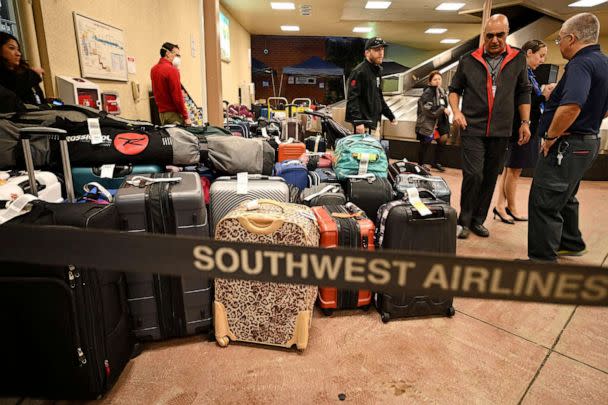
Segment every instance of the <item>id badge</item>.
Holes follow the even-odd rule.
[[[492,91],[493,97],[495,97],[497,86],[495,85],[492,86]]]
[[[377,87],[380,88],[380,82],[381,80],[378,76],[376,79],[377,83]]]
[[[445,106],[446,104],[444,99],[442,97],[439,101],[439,103],[441,106]]]

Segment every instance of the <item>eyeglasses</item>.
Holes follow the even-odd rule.
[[[487,40],[491,40],[495,37],[498,39],[502,39],[506,36],[506,32],[499,32],[497,33],[487,33],[486,32],[485,37]]]
[[[558,36],[555,40],[556,41],[554,41],[556,45],[560,45],[561,41],[562,41],[562,39],[568,36],[572,36],[574,39],[574,35],[572,34],[567,34],[562,37]]]

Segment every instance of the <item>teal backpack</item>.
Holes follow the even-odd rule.
[[[387,157],[383,147],[379,141],[373,137],[367,134],[355,134],[339,139],[334,152],[334,170],[338,180],[345,180],[347,176],[360,175],[371,173],[378,177],[387,178],[388,162]]]

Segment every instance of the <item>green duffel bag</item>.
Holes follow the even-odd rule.
[[[387,178],[388,162],[387,157],[383,147],[379,141],[373,137],[366,134],[355,134],[339,139],[334,152],[334,170],[338,180],[343,180],[350,176],[355,175],[374,174],[376,177]]]

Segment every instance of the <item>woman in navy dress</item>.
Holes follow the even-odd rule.
[[[525,43],[520,50],[526,54],[528,69],[528,76],[532,89],[531,96],[530,127],[531,137],[528,143],[520,144],[518,132],[520,125],[520,119],[517,108],[514,119],[514,131],[508,146],[508,150],[505,168],[499,182],[498,191],[498,198],[496,206],[493,210],[494,218],[498,217],[502,222],[513,224],[517,221],[527,221],[527,217],[522,216],[516,205],[516,196],[517,182],[523,169],[535,167],[540,152],[541,135],[537,134],[538,124],[544,108],[544,103],[548,98],[556,84],[550,84],[540,87],[534,74],[534,70],[543,63],[547,54],[547,48],[545,43],[539,40],[532,40]]]

